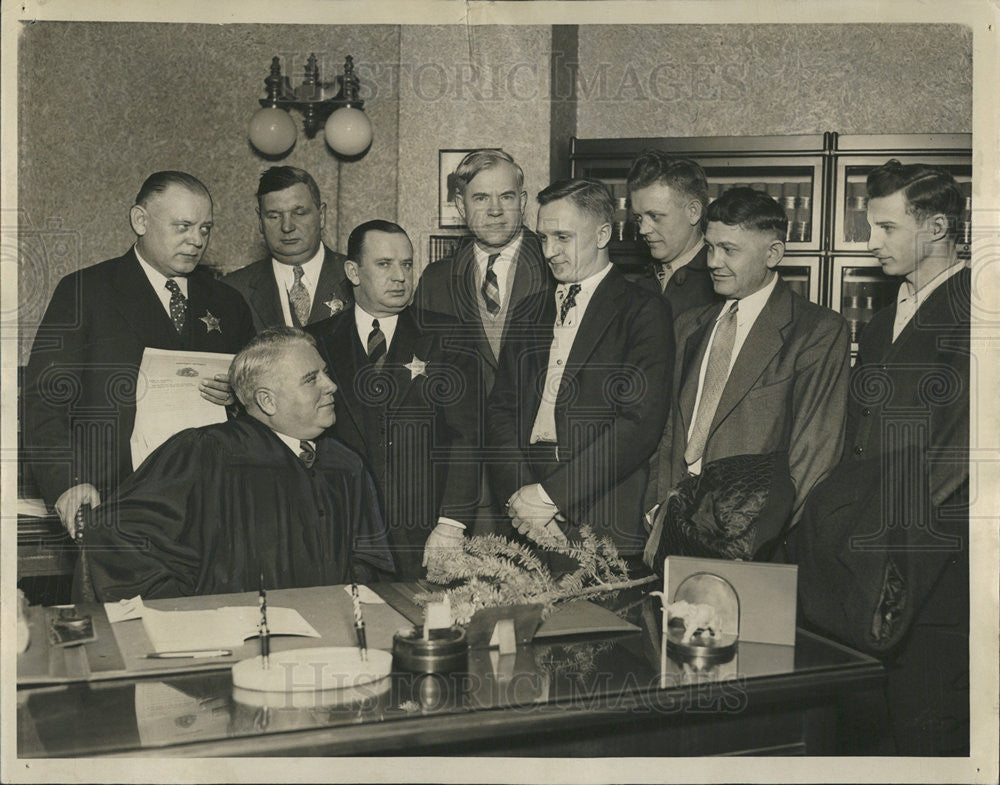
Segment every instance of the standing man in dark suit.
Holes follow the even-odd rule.
[[[73,533],[75,514],[83,502],[96,507],[133,469],[129,443],[135,419],[136,398],[142,389],[137,376],[144,348],[232,353],[237,351],[254,335],[249,311],[237,293],[198,267],[208,243],[213,221],[213,204],[205,185],[188,173],[165,171],[152,174],[143,184],[130,211],[131,225],[138,240],[125,255],[73,273],[60,280],[38,329],[26,371],[25,414],[22,442],[35,478],[47,503],[54,506],[67,529]],[[217,403],[227,403],[230,387],[222,380],[202,385],[202,396]]]
[[[432,549],[454,546],[475,512],[477,464],[468,460],[451,460],[451,450],[459,445],[471,446],[475,427],[476,374],[473,365],[460,354],[453,357],[446,351],[445,340],[453,335],[456,323],[443,317],[424,317],[409,306],[413,290],[413,250],[407,234],[395,223],[375,219],[357,226],[349,236],[346,273],[355,289],[353,308],[309,327],[340,391],[338,416],[331,433],[364,457],[376,481],[400,578],[419,579]]]
[[[431,264],[421,274],[414,301],[422,312],[444,314],[459,320],[457,335],[465,352],[473,356],[480,370],[483,396],[479,401],[478,447],[484,447],[486,397],[492,389],[502,348],[514,328],[511,315],[527,298],[541,305],[545,299],[532,299],[539,292],[551,293],[554,284],[535,234],[522,224],[528,196],[523,187],[524,176],[521,167],[503,150],[482,149],[467,154],[455,170],[458,192],[455,205],[474,236],[473,240],[461,246],[453,256]],[[506,519],[492,495],[484,466],[480,474],[480,500],[475,525],[477,533],[493,533],[507,528]],[[541,313],[521,314],[527,323],[539,320]]]
[[[326,208],[315,180],[304,170],[288,166],[270,167],[261,175],[257,191],[257,215],[269,256],[227,275],[224,281],[239,291],[250,306],[256,331],[280,325],[301,327],[338,313],[351,305],[352,290],[344,272],[344,256],[332,250],[322,242],[322,233],[325,226]]]
[[[971,272],[956,252],[955,233],[965,201],[952,175],[943,169],[892,160],[868,174],[870,248],[886,274],[902,278],[896,303],[876,314],[862,334],[850,392],[846,449],[841,462],[809,498],[802,521],[788,545],[799,566],[799,595],[803,613],[812,623],[855,647],[881,657],[887,666],[886,695],[891,734],[896,753],[914,755],[968,755],[970,746],[969,705],[969,449]]]
[[[558,283],[555,293],[539,292],[525,303],[527,314],[543,314],[517,331],[505,345],[488,413],[489,445],[499,459],[490,467],[495,490],[520,532],[533,540],[576,538],[582,523],[611,538],[624,556],[642,551],[641,503],[648,476],[648,463],[667,416],[674,342],[669,302],[630,282],[611,264],[608,251],[614,209],[607,187],[595,180],[559,180],[539,193],[538,230],[546,259]]]
[[[675,318],[687,309],[719,302],[721,298],[715,291],[707,264],[707,249],[704,242],[705,217],[708,204],[708,187],[704,171],[694,160],[678,157],[672,157],[658,150],[648,150],[639,155],[633,163],[627,178],[627,187],[632,210],[636,216],[638,233],[648,245],[653,261],[646,275],[639,279],[642,284],[661,293],[670,303]]]
[[[845,319],[828,309],[814,304],[794,293],[774,270],[783,257],[787,223],[785,212],[770,196],[747,188],[732,188],[709,206],[706,242],[714,289],[726,302],[690,310],[676,319],[677,357],[670,426],[659,449],[656,492],[647,501],[661,501],[687,473],[699,474],[704,464],[722,458],[747,454],[787,453],[789,470],[795,489],[792,518],[797,518],[806,495],[836,464],[843,447],[849,367],[849,342]]]
[[[462,326],[462,335],[479,356],[487,394],[492,388],[498,361],[513,310],[526,298],[540,291],[551,291],[553,284],[536,235],[522,224],[528,196],[523,188],[523,170],[505,151],[484,149],[468,153],[455,170],[458,189],[455,205],[474,236],[474,240],[461,246],[453,256],[431,264],[421,275],[414,302],[421,310],[444,314],[458,319]]]

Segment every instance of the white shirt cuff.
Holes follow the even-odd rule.
[[[542,485],[539,483],[535,485],[538,489],[539,495],[544,502],[551,505],[555,504]]]
[[[466,526],[462,523],[453,519],[442,516],[438,520],[438,525],[443,524],[452,526],[462,530],[466,530]]]

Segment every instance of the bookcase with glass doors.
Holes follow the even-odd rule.
[[[607,184],[617,205],[610,253],[614,262],[636,272],[651,261],[644,242],[635,234],[636,225],[627,200],[626,179],[632,160],[643,150],[652,148],[698,161],[707,174],[710,201],[732,186],[745,185],[765,192],[776,199],[789,216],[785,255],[778,272],[800,294],[841,313],[848,322],[852,341],[852,361],[857,349],[857,337],[874,313],[894,301],[900,281],[883,275],[877,260],[868,253],[867,193],[864,185],[868,172],[892,158],[908,163],[927,163],[951,171],[965,194],[965,211],[957,230],[960,254],[968,256],[971,231],[972,140],[970,134],[908,135],[844,135],[830,132],[811,135],[744,137],[692,137],[570,140],[570,176],[596,178]]]

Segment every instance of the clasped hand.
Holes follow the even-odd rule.
[[[512,495],[507,505],[507,513],[518,532],[536,542],[551,542],[564,543],[568,540],[557,523],[566,521],[556,505],[543,498],[540,485],[536,483],[522,487]]]

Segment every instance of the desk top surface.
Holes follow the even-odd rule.
[[[276,754],[322,749],[325,754],[367,754],[399,747],[401,738],[428,737],[455,742],[489,733],[530,732],[531,728],[622,717],[622,711],[675,713],[742,710],[750,703],[799,701],[844,688],[867,686],[882,676],[878,661],[800,629],[794,647],[741,642],[734,659],[701,672],[671,658],[662,649],[659,603],[636,589],[608,599],[602,604],[640,627],[637,632],[539,640],[503,657],[494,650],[470,650],[467,670],[443,676],[396,673],[389,679],[346,692],[264,696],[235,689],[228,665],[237,659],[169,672],[130,673],[121,679],[21,686],[18,692],[18,757],[47,757],[104,754]],[[273,638],[272,651],[322,645],[349,645],[353,640],[349,597],[341,586],[268,592],[269,606],[295,606],[323,638]],[[389,606],[365,606],[370,647],[390,649],[392,631],[408,624]],[[252,595],[229,595],[149,603],[156,607],[186,609],[248,604]],[[239,656],[256,655],[255,642],[249,641]],[[135,655],[118,646],[126,661]]]

